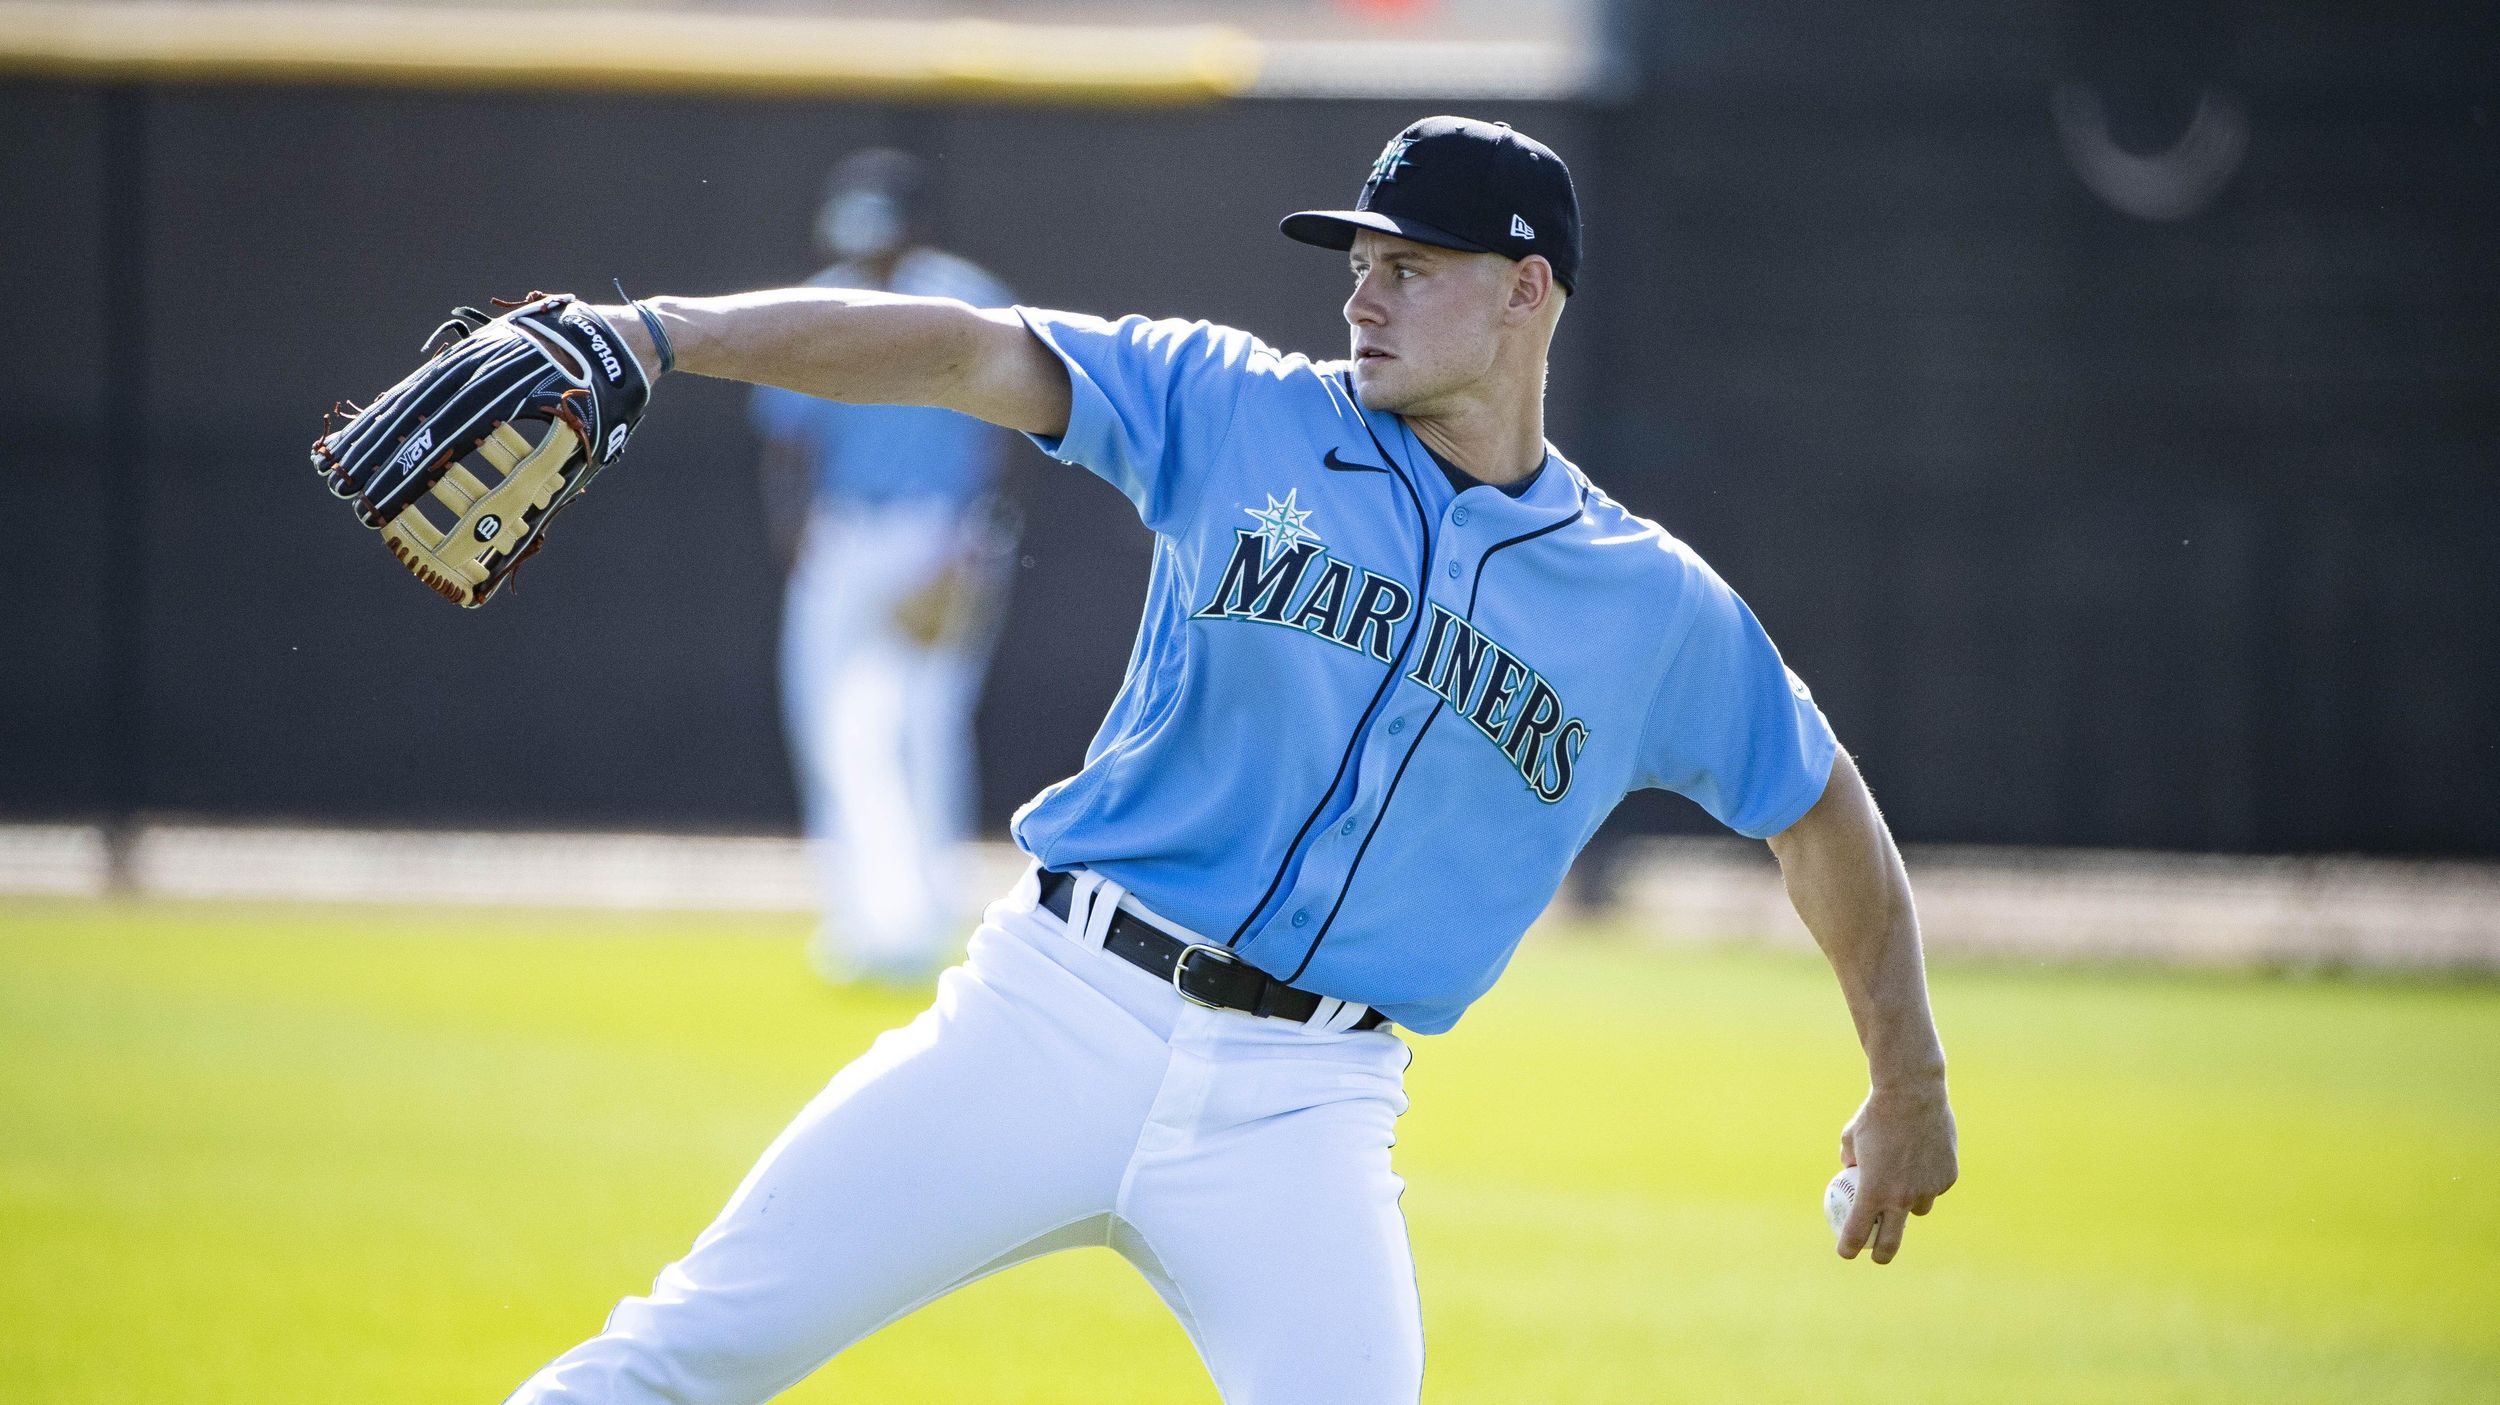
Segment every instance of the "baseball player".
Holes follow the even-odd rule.
[[[813,966],[829,981],[922,982],[944,962],[968,913],[957,858],[969,834],[973,784],[972,714],[995,635],[1010,546],[991,496],[1007,444],[1004,432],[954,411],[916,406],[855,406],[766,385],[754,391],[754,420],[764,439],[765,498],[788,570],[780,653],[785,717],[824,920],[809,949]],[[836,167],[816,223],[819,242],[838,259],[809,283],[999,306],[1012,300],[1004,286],[974,264],[923,243],[926,176],[917,159],[896,150],[859,151]]]
[[[1411,1034],[1446,1031],[1494,981],[1593,829],[1635,787],[1671,788],[1776,851],[1797,909],[1832,961],[1868,1060],[1871,1088],[1840,1142],[1863,1184],[1839,1251],[1885,1261],[1956,1175],[1955,1134],[1905,873],[1857,770],[1745,604],[1685,544],[1616,503],[1543,438],[1541,396],[1550,338],[1581,277],[1580,213],[1566,167],[1549,148],[1500,125],[1442,116],[1408,126],[1373,163],[1354,209],[1292,214],[1282,232],[1348,257],[1350,357],[1316,362],[1209,323],[1101,318],[869,291],[807,288],[594,309],[580,331],[622,337],[636,360],[857,403],[940,405],[1016,430],[1123,491],[1157,539],[1147,607],[1128,675],[1080,771],[1023,807],[1013,831],[1034,867],[988,911],[926,1014],[881,1038],[796,1117],[681,1260],[517,1392],[517,1402],[754,1402],[773,1396],[851,1343],[955,1288],[1056,1248],[1107,1244],[1151,1280],[1232,1405],[1413,1402],[1424,1362],[1417,1293],[1390,1150]]]

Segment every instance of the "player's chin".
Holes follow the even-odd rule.
[[[1411,376],[1394,358],[1357,358],[1351,370],[1356,397],[1366,409],[1384,413],[1401,413],[1417,400]]]

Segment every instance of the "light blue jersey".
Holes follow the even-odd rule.
[[[1345,365],[1278,353],[1243,332],[1202,324],[1017,311],[1066,364],[1074,393],[1066,435],[1036,443],[1118,486],[1157,537],[1145,614],[1124,683],[1078,774],[1044,791],[1016,815],[1015,840],[1048,868],[1095,868],[1165,914],[1294,986],[1377,1007],[1409,1030],[1441,1032],[1492,984],[1588,839],[1624,794],[1648,786],[1681,792],[1738,833],[1764,838],[1794,823],[1822,795],[1836,751],[1829,725],[1745,605],[1688,547],[1610,499],[1552,449],[1533,483],[1516,499],[1486,485],[1458,493],[1399,417],[1360,408]]]
[[[765,385],[755,390],[751,403],[754,426],[765,437],[795,441],[806,447],[814,467],[813,491],[820,501],[854,505],[936,501],[967,506],[990,491],[999,464],[1004,432],[958,412],[922,406],[852,405]],[[886,290],[907,295],[956,298],[980,308],[1006,305],[1011,295],[1004,285],[970,262],[935,250],[915,248],[899,259]],[[836,264],[809,281],[811,286],[854,288],[872,286],[867,270],[853,264]]]

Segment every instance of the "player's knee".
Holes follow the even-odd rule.
[[[768,1398],[830,1354],[831,1348],[787,1299],[726,1303],[709,1296],[656,1295],[621,1302],[601,1335],[567,1358],[583,1357],[606,1382],[605,1392],[582,1395],[582,1399],[638,1405],[738,1405]]]

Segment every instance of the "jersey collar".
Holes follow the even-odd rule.
[[[1547,442],[1545,456],[1530,486],[1516,498],[1489,484],[1479,484],[1458,494],[1480,522],[1524,532],[1549,529],[1579,516],[1585,505],[1585,493],[1575,468]],[[1429,450],[1401,417],[1385,414],[1379,417],[1395,423],[1401,447],[1411,463],[1423,466],[1436,482],[1449,486]]]
[[[1518,533],[1542,534],[1577,518],[1585,508],[1587,492],[1578,470],[1547,441],[1545,458],[1531,486],[1516,499],[1487,484],[1466,490],[1470,514],[1481,513],[1484,522]],[[1333,377],[1346,404],[1398,461],[1388,469],[1428,499],[1448,507],[1452,489],[1426,447],[1401,415],[1365,408],[1354,391],[1350,366],[1340,365]]]

